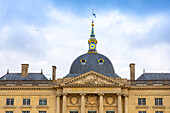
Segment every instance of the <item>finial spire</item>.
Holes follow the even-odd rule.
[[[94,9],[92,9],[92,25],[91,23],[92,27],[90,37],[92,37],[88,40],[89,48],[88,53],[97,53],[96,47],[97,43],[97,41],[95,37],[94,28],[94,16],[96,19],[96,14],[94,13]]]
[[[93,38],[95,37],[94,28],[94,16],[96,19],[96,14],[94,13],[94,9],[92,9],[92,25],[91,23],[92,26],[91,33],[90,37]]]

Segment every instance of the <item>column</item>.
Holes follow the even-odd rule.
[[[99,113],[103,113],[103,95],[105,94],[101,93],[98,95],[100,96],[99,99],[100,100],[99,103],[100,101],[99,106]]]
[[[57,108],[56,113],[60,113],[60,96],[62,95],[59,94],[55,97],[57,97],[57,102],[56,100],[57,104],[55,105],[57,105],[56,110]]]
[[[121,93],[116,94],[118,95],[118,113],[122,113],[122,112],[121,99]]]
[[[128,94],[126,94],[124,95],[125,99],[125,113],[128,113]]]
[[[63,93],[63,100],[62,113],[67,113],[67,103],[66,100],[67,102],[66,97],[67,93]]]
[[[81,112],[79,113],[85,113],[85,95],[87,94],[84,93],[79,94],[81,95]]]

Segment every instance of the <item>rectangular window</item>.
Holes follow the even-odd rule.
[[[140,111],[137,113],[146,113],[146,111]]]
[[[138,105],[146,105],[146,98],[138,98]]]
[[[4,113],[13,113],[13,111],[7,111]]]
[[[72,111],[69,112],[71,113],[78,113],[78,111],[76,110]]]
[[[39,105],[47,105],[47,99],[39,99]]]
[[[39,111],[39,113],[46,113],[46,111]]]
[[[90,110],[92,111],[88,111],[88,113],[98,113],[96,111]]]
[[[163,99],[161,98],[155,98],[155,105],[163,105]]]
[[[23,105],[30,105],[30,99],[23,99]]]
[[[14,105],[14,99],[12,98],[10,99],[6,99],[6,105]]]
[[[106,113],[115,113],[115,111],[106,111]]]
[[[163,113],[163,111],[155,111],[155,113]]]
[[[30,111],[22,111],[22,113],[30,113]]]

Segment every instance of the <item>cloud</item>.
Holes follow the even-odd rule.
[[[32,24],[31,22],[23,21],[17,20],[12,20],[7,24],[1,23],[0,34],[2,40],[0,42],[0,70],[0,74],[3,75],[8,67],[11,72],[20,72],[20,63],[29,63],[30,67],[29,72],[39,72],[42,67],[45,73],[50,79],[51,75],[51,66],[56,64],[57,68],[57,77],[61,78],[68,74],[71,64],[78,56],[87,52],[88,48],[87,40],[89,39],[90,31],[91,17],[82,17],[72,12],[61,10],[53,6],[49,6],[42,11],[38,10],[35,14],[41,13],[41,17],[44,18],[42,22],[40,18],[37,21],[40,19],[40,23],[36,24]],[[156,14],[148,16],[142,17],[142,18],[135,15],[131,15],[124,13],[119,12],[119,10],[115,10],[105,13],[101,12],[97,12],[97,17],[95,20],[95,27],[96,37],[98,41],[97,49],[99,53],[106,55],[112,62],[114,67],[117,74],[123,78],[129,78],[129,64],[132,62],[136,63],[136,73],[137,77],[142,74],[143,68],[146,68],[146,73],[151,71],[155,72],[170,71],[169,60],[170,46],[169,35],[168,31],[170,22],[168,17],[164,14]]]

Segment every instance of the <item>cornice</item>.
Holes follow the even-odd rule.
[[[52,87],[0,87],[0,90],[54,90],[56,88]]]
[[[139,86],[141,87],[137,86],[132,86],[128,88],[131,90],[148,90],[146,89],[150,90],[154,90],[165,89],[170,89],[170,86],[156,86],[158,87],[154,86],[149,86],[143,87]]]
[[[66,87],[72,87],[70,88],[77,87],[89,87],[87,88],[92,87],[100,87],[98,88],[103,87],[116,87],[121,88],[121,85],[109,84],[69,84],[71,85],[66,85],[62,86],[63,88]]]

